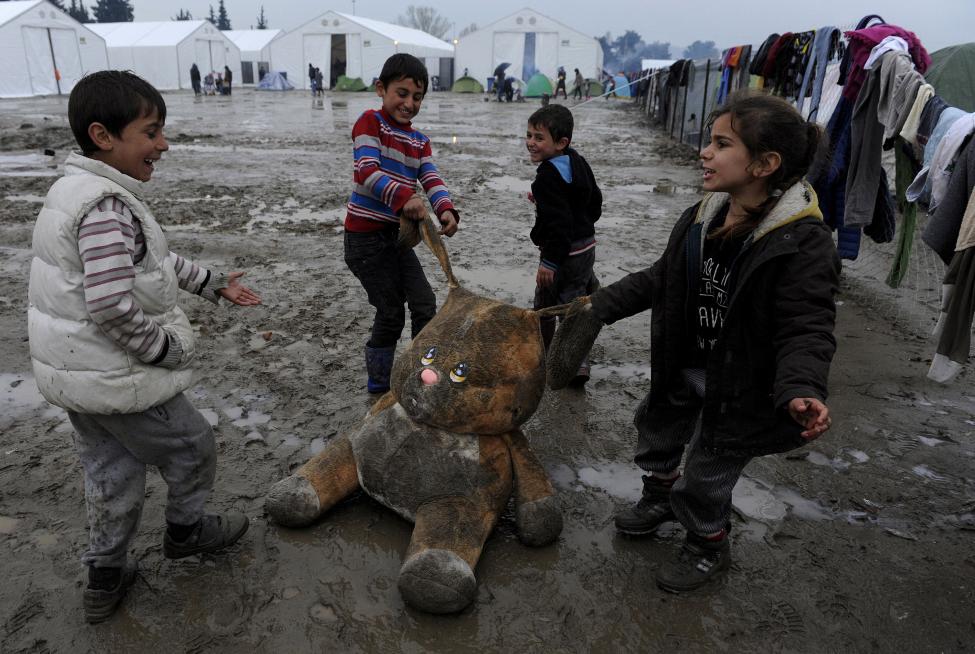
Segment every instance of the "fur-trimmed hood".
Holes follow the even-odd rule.
[[[776,229],[808,216],[822,220],[823,216],[818,203],[818,199],[815,192],[807,182],[798,182],[786,190],[770,212],[758,225],[752,233],[750,241],[755,242]],[[707,233],[709,224],[729,199],[729,193],[708,193],[699,205],[695,223],[703,223],[703,233]]]

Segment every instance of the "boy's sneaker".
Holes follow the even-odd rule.
[[[138,568],[137,564],[133,562],[120,569],[117,583],[108,588],[101,587],[96,580],[98,573],[95,568],[89,568],[89,581],[88,586],[83,593],[83,605],[86,623],[96,624],[107,620],[116,610],[135,580]],[[103,568],[102,572],[107,572]]]
[[[728,534],[715,542],[688,531],[687,539],[678,554],[676,560],[663,564],[656,573],[656,582],[659,588],[674,593],[695,590],[713,580],[730,565],[730,546]]]
[[[675,516],[672,510],[670,502],[670,491],[674,480],[664,482],[645,474],[642,478],[644,484],[641,498],[636,504],[617,513],[614,518],[616,528],[620,533],[631,536],[637,536],[648,535],[654,531],[664,522],[675,520]]]
[[[219,515],[211,514],[204,515],[197,523],[191,534],[184,541],[178,541],[172,538],[167,530],[164,537],[164,554],[167,559],[179,559],[198,554],[217,552],[235,543],[247,530],[249,526],[249,519],[244,515],[236,511]]]

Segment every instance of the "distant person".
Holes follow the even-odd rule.
[[[566,72],[563,66],[559,66],[557,74],[557,85],[554,94],[554,98],[557,98],[560,88],[563,95],[563,99],[567,99],[566,86]]]
[[[322,72],[320,68],[316,67],[315,70],[315,80],[316,92],[318,96],[324,96],[324,77]]]
[[[193,63],[190,70],[191,83],[195,96],[201,96],[201,76],[200,71],[196,63]]]
[[[502,87],[504,99],[507,102],[512,102],[514,96],[514,92],[515,78],[512,76],[507,76],[504,80]]]
[[[495,90],[498,103],[499,102],[503,102],[505,79],[504,71],[499,68],[496,70],[495,77]]]
[[[309,83],[310,87],[314,90],[315,81],[316,77],[316,67],[314,67],[312,63],[308,63],[308,71]]]
[[[583,94],[583,86],[585,85],[585,81],[581,73],[578,68],[574,69],[575,74],[573,95],[574,99],[582,100]]]
[[[215,79],[212,71],[205,76],[204,81],[204,95],[215,95]]]
[[[466,66],[463,71],[463,77],[468,77],[469,75],[468,69]]]
[[[616,530],[628,535],[648,535],[665,522],[676,520],[687,530],[682,550],[656,570],[656,585],[670,592],[691,591],[717,579],[731,564],[730,534],[733,488],[753,457],[789,451],[822,436],[832,426],[826,399],[830,364],[836,349],[834,330],[840,264],[829,228],[824,223],[815,192],[803,179],[821,147],[821,130],[780,97],[738,91],[710,116],[710,144],[700,153],[705,198],[682,212],[661,257],[651,266],[598,290],[568,314],[607,325],[650,309],[650,390],[635,414],[638,437],[635,463],[645,473],[641,500],[615,515]]]
[[[407,304],[410,311],[411,333],[414,338],[436,313],[436,298],[414,251],[398,245],[400,219],[422,221],[428,216],[425,201],[417,192],[417,182],[422,186],[442,227],[439,233],[449,237],[456,232],[459,218],[446,187],[433,162],[430,139],[413,127],[411,122],[419,112],[429,83],[428,73],[422,62],[411,54],[399,53],[386,60],[376,83],[376,93],[382,100],[382,109],[364,111],[351,130],[354,147],[354,186],[345,220],[344,255],[346,264],[360,282],[376,312],[370,335],[365,345],[367,389],[371,394],[388,392],[396,344],[405,325]]]
[[[233,74],[229,66],[225,66],[224,73],[224,95],[232,95],[232,84]]]
[[[131,72],[108,70],[84,76],[71,91],[68,107],[69,124],[81,150],[67,156],[64,175],[51,186],[35,224],[29,291],[28,328],[33,369],[40,392],[49,402],[65,409],[76,432],[74,442],[83,472],[90,540],[81,560],[88,568],[83,601],[86,622],[103,622],[113,614],[135,578],[136,564],[127,558],[145,503],[147,467],[157,468],[168,487],[161,554],[170,560],[217,551],[233,544],[247,531],[249,520],[243,513],[208,514],[203,511],[214,485],[217,452],[212,427],[183,393],[194,386],[195,332],[177,300],[179,289],[219,304],[219,297],[241,306],[260,305],[260,297],[239,282],[242,272],[219,274],[170,252],[165,233],[142,198],[156,164],[169,147],[163,132],[167,108],[159,91]]]
[[[534,112],[528,119],[526,145],[532,163],[538,164],[530,198],[535,203],[535,221],[530,234],[531,241],[539,248],[534,305],[535,310],[568,303],[577,298],[590,295],[600,286],[593,270],[596,244],[594,225],[601,215],[602,195],[588,162],[570,146],[574,125],[572,113],[564,105],[550,104]],[[555,331],[556,317],[541,317],[541,333],[547,350]],[[572,382],[576,385],[586,384],[591,374],[587,356],[582,362]]]
[[[220,95],[224,95],[223,86],[223,81],[222,74],[216,72],[214,81],[215,87],[215,94]]]

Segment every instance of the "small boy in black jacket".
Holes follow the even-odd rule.
[[[528,120],[526,146],[532,162],[539,163],[532,187],[531,198],[536,207],[536,219],[530,234],[531,240],[540,250],[540,263],[536,275],[535,310],[566,303],[595,291],[599,285],[593,270],[596,244],[594,226],[601,214],[602,196],[591,169],[585,159],[569,146],[574,127],[572,113],[562,105],[550,104],[533,113]],[[544,317],[541,326],[546,348],[553,337],[556,325],[555,317]],[[575,385],[584,385],[589,378],[589,362],[586,358],[573,381]]]

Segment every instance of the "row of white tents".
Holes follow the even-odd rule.
[[[526,80],[539,71],[553,78],[559,65],[565,68],[571,81],[575,67],[587,77],[597,77],[602,68],[602,50],[597,40],[530,9],[524,9],[449,43],[415,29],[328,10],[292,30],[242,30],[220,31],[207,21],[173,21],[81,24],[45,0],[12,0],[0,4],[0,98],[65,93],[86,73],[106,69],[131,69],[161,90],[190,89],[190,66],[195,63],[203,74],[231,69],[235,84],[254,84],[269,70],[282,71],[297,88],[309,88],[308,64],[321,68],[326,86],[333,86],[339,74],[361,79],[367,84],[379,75],[383,62],[394,53],[405,52],[423,59],[430,73],[446,87],[461,71],[485,83],[499,64],[509,63],[509,74]]]

